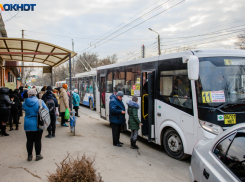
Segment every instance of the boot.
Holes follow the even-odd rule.
[[[135,149],[139,149],[140,148],[136,145],[136,141],[138,140],[134,140],[134,145]]]
[[[136,149],[134,145],[134,141],[135,140],[131,139],[131,147],[129,148],[134,149]]]
[[[2,125],[2,136],[8,136],[10,135],[6,133],[6,125]]]

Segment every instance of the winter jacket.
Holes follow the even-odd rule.
[[[66,108],[69,108],[69,102],[67,93],[65,89],[63,88],[60,89],[60,94],[59,98],[60,102],[60,110],[61,114],[63,112],[65,112]]]
[[[18,91],[14,91],[14,92],[17,96],[19,98],[20,102],[23,102],[24,100],[21,95]]]
[[[139,124],[141,123],[138,117],[138,111],[139,107],[138,103],[135,102],[131,100],[128,100],[127,102],[128,108],[128,112],[129,118],[128,123],[129,129],[134,130],[139,130]]]
[[[110,100],[114,98],[114,99],[117,98],[115,94],[113,94],[110,96]]]
[[[52,97],[53,97],[57,100],[56,96],[54,95],[52,91],[48,90],[45,92],[45,95],[44,93],[41,99],[44,100],[46,97],[48,91],[49,93],[48,92],[49,96],[51,93]]]
[[[42,97],[42,99],[44,102],[45,104],[48,100],[52,99],[54,101],[55,105],[55,107],[58,107],[58,102],[56,98],[57,97],[54,97],[52,92],[51,91],[47,91],[43,96],[45,97]]]
[[[118,124],[124,124],[125,122],[125,114],[120,113],[123,111],[125,111],[125,107],[122,101],[118,100],[118,98],[114,98],[110,100],[109,105],[110,109],[109,110],[109,118],[110,122]]]
[[[12,101],[10,101],[10,99],[8,95],[9,91],[9,88],[3,87],[1,88],[0,89],[0,109],[10,109],[10,107],[12,103]]]
[[[21,102],[19,98],[15,92],[14,91],[11,95],[10,93],[10,98],[14,98],[13,103],[11,106],[11,111],[14,112],[18,112],[21,108],[20,109],[21,105]]]
[[[73,105],[75,106],[79,106],[80,101],[80,97],[75,91],[73,94]]]
[[[23,104],[23,110],[25,111],[24,124],[24,130],[27,131],[38,131],[37,124],[37,118],[39,107],[39,101],[37,97],[36,96],[32,96],[30,97],[25,99],[24,103]],[[45,109],[49,110],[48,109],[44,102],[42,100],[42,105]]]

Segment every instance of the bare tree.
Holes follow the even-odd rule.
[[[240,49],[245,50],[245,31],[244,33],[237,36],[237,40],[238,39],[236,43],[235,41],[235,46],[236,46]]]

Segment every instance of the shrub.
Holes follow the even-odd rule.
[[[74,159],[68,154],[64,160],[59,164],[61,165],[56,164],[57,166],[56,173],[52,174],[51,173],[48,177],[49,182],[103,182],[102,178],[99,173],[97,176],[96,171],[94,165],[95,159],[92,160],[84,155],[81,157],[77,156],[77,157],[78,158]]]

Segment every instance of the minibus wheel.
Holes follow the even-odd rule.
[[[168,155],[176,159],[181,160],[182,160],[189,156],[184,153],[184,148],[183,143],[180,136],[179,135],[177,131],[172,128],[170,128],[164,133],[163,138],[163,145],[165,150]]]

